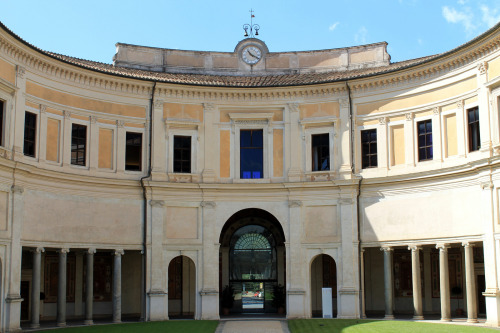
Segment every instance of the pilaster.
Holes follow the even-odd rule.
[[[218,239],[216,239],[214,230],[216,223],[216,203],[213,201],[203,201],[201,204],[202,211],[203,237],[202,259],[203,275],[201,295],[201,319],[206,320],[219,320],[219,298],[218,283],[219,261],[219,246]]]
[[[442,136],[442,129],[441,131],[442,126],[441,121],[441,111],[439,107],[435,107],[433,110],[432,123],[432,133],[433,139],[432,143],[433,147],[433,160],[437,162],[443,162]]]
[[[63,145],[62,163],[63,165],[68,166],[71,164],[71,153],[72,133],[71,112],[64,110],[63,112],[64,118],[62,126],[62,147]]]
[[[302,202],[298,200],[289,200],[289,230],[290,234],[288,236],[289,242],[285,243],[286,249],[286,259],[287,263],[286,272],[287,276],[286,281],[287,300],[286,304],[287,308],[287,318],[305,318],[305,289],[303,283],[305,280],[305,265],[303,265],[303,252],[301,247],[302,221]]]
[[[404,129],[405,151],[405,159],[407,167],[415,167],[415,157],[414,134],[415,130],[414,119],[414,113],[405,113],[406,119],[404,125]]]
[[[459,157],[465,157],[467,151],[466,134],[466,118],[464,115],[464,105],[462,100],[458,100],[456,104],[456,109],[457,109],[456,113],[457,131],[457,152]]]
[[[216,109],[215,105],[208,103],[203,104],[204,112],[204,117],[203,121],[204,125],[204,147],[205,157],[209,156],[208,152],[212,151],[219,146],[217,129],[219,129],[215,126],[216,118]],[[202,178],[204,183],[211,183],[215,182],[217,178],[216,169],[216,165],[218,158],[213,158],[213,155],[208,158],[204,158],[204,166],[202,174]]]
[[[349,179],[352,177],[351,162],[351,125],[349,100],[345,98],[339,100],[340,108],[340,113],[339,136],[338,134],[339,139],[340,163],[339,172],[339,176],[344,179]]]
[[[285,112],[285,139],[286,151],[289,152],[286,160],[289,167],[287,176],[289,182],[299,182],[302,178],[301,162],[302,160],[301,142],[300,123],[300,111],[298,103],[289,103],[287,106],[288,112]]]
[[[38,155],[39,161],[43,163],[44,162],[46,161],[47,129],[47,116],[46,109],[47,109],[46,105],[40,105],[39,129],[38,134],[38,143],[39,141],[38,147],[39,147],[38,151]]]
[[[14,125],[14,134],[13,151],[15,160],[18,160],[19,155],[22,159],[23,154],[24,134],[25,112],[26,101],[25,97],[26,93],[26,71],[24,67],[17,65],[16,68],[16,87],[19,89],[15,95],[15,111],[13,116],[15,120]]]
[[[167,167],[166,150],[166,126],[164,120],[163,114],[163,110],[164,100],[160,99],[156,99],[153,104],[152,121],[152,155],[151,159],[152,167],[152,175],[153,179],[158,180],[166,180],[167,176],[167,172],[166,165]]]
[[[489,155],[492,156],[492,142],[490,134],[490,106],[489,101],[490,97],[490,93],[489,88],[485,85],[488,81],[487,75],[488,63],[485,61],[479,63],[477,69],[478,93],[479,118],[480,128],[480,134],[481,146],[480,151],[489,152]]]
[[[93,173],[97,170],[98,166],[98,161],[99,157],[98,153],[99,147],[99,128],[97,122],[97,116],[90,116],[90,127],[89,134],[90,132],[89,145],[89,159],[88,163],[89,167],[91,173]],[[113,160],[113,164],[116,162]]]
[[[117,132],[117,136],[116,134],[117,142],[117,152],[116,169],[118,173],[123,173],[125,170],[125,163],[126,141],[126,132],[124,126],[124,121],[120,120],[116,120]]]
[[[387,123],[388,119],[387,117],[380,117],[379,120],[379,124],[377,127],[377,139],[378,151],[377,149],[378,155],[378,169],[386,171],[388,168],[388,154],[389,148],[388,141],[389,143],[388,136],[388,131],[387,127],[388,127]]]

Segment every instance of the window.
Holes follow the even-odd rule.
[[[479,117],[479,111],[478,106],[467,110],[468,122],[469,145],[469,152],[480,150],[480,140]]]
[[[87,130],[87,126],[83,125],[76,124],[72,124],[71,157],[71,164],[75,165],[86,166],[86,152]]]
[[[126,132],[126,141],[125,164],[125,170],[136,171],[142,171],[142,133]]]
[[[30,112],[26,112],[25,115],[24,138],[24,147],[23,151],[24,155],[28,156],[35,157],[36,139],[36,133],[37,115]]]
[[[362,168],[372,168],[378,166],[377,153],[377,134],[376,129],[371,129],[369,130],[365,130],[361,131],[361,139],[362,161]]]
[[[418,161],[433,160],[432,132],[432,120],[422,121],[417,123],[418,141]]]
[[[257,130],[240,130],[240,179],[250,179],[263,178],[263,132],[262,128]]]
[[[330,170],[330,158],[329,149],[330,151],[329,142],[329,133],[323,134],[314,134],[311,136],[312,140],[311,139],[312,145],[312,171],[321,171]]]
[[[173,161],[173,171],[177,173],[191,173],[191,136],[174,136],[174,145],[173,154],[174,152]]]

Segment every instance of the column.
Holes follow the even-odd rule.
[[[413,319],[418,320],[424,320],[423,313],[422,299],[421,280],[420,257],[420,246],[409,246],[409,250],[411,250],[412,266],[412,275],[413,297],[414,311],[414,315]]]
[[[439,251],[440,278],[440,290],[441,312],[441,321],[451,321],[450,298],[449,274],[448,253],[449,244],[439,244],[435,246]]]
[[[47,116],[46,112],[47,106],[45,105],[40,105],[40,115],[38,137],[39,142],[38,147],[39,145],[39,151],[38,155],[39,161],[43,163],[44,162],[46,161],[47,129]]]
[[[201,319],[206,320],[219,320],[219,310],[218,271],[219,247],[218,240],[214,233],[216,221],[215,210],[217,204],[213,201],[203,201],[201,204],[202,208],[203,230],[202,269],[201,273],[202,277],[201,304]]]
[[[490,135],[491,121],[490,123],[489,98],[489,87],[485,86],[488,81],[487,74],[488,62],[484,61],[479,63],[477,68],[478,70],[477,74],[478,94],[479,117],[480,125],[480,134],[481,146],[480,150],[484,152],[489,152],[491,157],[492,149],[492,144]]]
[[[440,111],[441,111],[439,107],[435,107],[433,110],[432,122],[433,152],[433,160],[435,161],[442,162],[443,160],[442,138],[441,123],[441,115]]]
[[[215,105],[208,103],[203,103],[204,113],[204,122],[204,166],[203,170],[202,175],[203,182],[208,183],[213,183],[217,179],[217,175],[215,171],[218,160],[219,159],[214,157],[219,155],[218,153],[211,156],[208,152],[219,151],[215,148],[220,146],[217,139],[219,136],[217,132],[218,128],[215,124],[219,122],[215,118]]]
[[[365,279],[364,258],[365,250],[363,247],[360,252],[360,258],[361,264],[360,262],[361,270],[361,291],[360,289],[361,297],[361,318],[366,318],[366,313],[365,289]]]
[[[466,291],[467,307],[467,315],[468,317],[467,322],[472,323],[477,323],[477,299],[475,279],[474,269],[473,252],[473,247],[474,245],[468,242],[465,242],[461,244],[464,246],[465,262]]]
[[[415,167],[415,158],[414,135],[414,113],[405,113],[406,119],[404,126],[404,131],[405,151],[405,155],[406,165],[410,167]]]
[[[152,175],[155,180],[167,180],[166,143],[166,130],[165,121],[163,115],[163,110],[164,100],[156,99],[153,104],[152,121],[152,154],[151,158],[152,168]]]
[[[467,127],[465,123],[467,118],[464,119],[464,108],[463,101],[461,100],[456,103],[456,112],[457,134],[457,152],[459,157],[464,157],[466,154],[468,143],[467,145],[466,139],[467,135],[466,134],[466,129]]]
[[[90,116],[90,128],[88,132],[90,136],[89,141],[88,139],[89,145],[89,159],[88,163],[89,167],[91,173],[94,173],[98,168],[99,152],[99,127],[97,123],[97,116]],[[117,162],[113,160],[112,167],[114,170],[114,164]]]
[[[381,249],[384,253],[384,278],[385,300],[385,315],[384,319],[394,319],[393,310],[393,251],[393,247],[382,247]]]
[[[94,271],[94,256],[96,249],[91,248],[87,250],[86,259],[86,283],[85,316],[84,325],[93,325],[93,291],[94,283],[93,279]]]
[[[125,252],[121,249],[117,249],[114,253],[113,277],[112,299],[113,313],[113,323],[117,323],[121,322],[121,257]]]
[[[117,130],[117,137],[116,135],[117,140],[116,151],[117,149],[116,159],[117,157],[116,164],[116,168],[117,172],[119,172],[123,173],[125,169],[125,156],[126,136],[126,132],[124,126],[125,126],[124,121],[120,120],[116,120]]]
[[[286,295],[287,293],[286,310],[287,318],[305,318],[305,312],[304,305],[305,301],[305,290],[303,282],[305,279],[305,272],[304,268],[308,266],[303,265],[303,251],[301,246],[302,230],[302,202],[298,200],[289,200],[289,233],[288,237],[289,242],[285,243],[286,249]]]
[[[302,146],[300,128],[299,129],[300,114],[299,105],[296,103],[288,103],[288,112],[285,112],[285,150],[287,154],[286,163],[288,167],[288,181],[292,182],[296,182],[300,181],[302,177],[301,166],[301,156]]]
[[[379,126],[378,124],[377,129],[378,153],[378,169],[386,171],[388,168],[388,154],[389,148],[388,141],[389,143],[388,136],[388,124],[387,126],[388,117],[381,117],[377,120],[379,120]]]
[[[64,118],[62,125],[62,145],[63,149],[62,158],[62,165],[71,165],[71,149],[72,133],[71,112],[63,110]]]
[[[343,178],[350,179],[352,174],[351,165],[351,127],[350,110],[349,99],[345,98],[339,100],[340,112],[339,119],[340,117],[340,122],[338,127],[339,133],[338,137],[340,142],[338,143],[340,158],[339,175]]]
[[[58,286],[57,309],[57,326],[63,327],[66,326],[66,293],[67,287],[66,289],[67,283],[67,254],[70,250],[63,248],[59,250],[59,263]]]
[[[40,327],[39,323],[40,311],[40,290],[41,268],[41,253],[45,251],[43,247],[37,247],[33,252],[33,258],[32,281],[31,309],[31,328],[36,328]]]
[[[21,272],[22,247],[20,242],[24,213],[24,204],[23,187],[16,185],[11,186],[12,195],[10,211],[10,218],[9,222],[12,229],[12,243],[10,246],[10,253],[6,254],[11,257],[6,262],[7,269],[6,272],[8,287],[5,303],[6,303],[4,314],[6,314],[6,331],[15,331],[20,330],[21,303],[23,300],[20,296]]]
[[[15,107],[13,116],[14,120],[12,134],[14,139],[13,146],[13,151],[14,159],[17,160],[23,156],[24,134],[25,115],[26,97],[26,71],[24,67],[17,65],[16,68],[16,86],[18,90],[15,95]]]

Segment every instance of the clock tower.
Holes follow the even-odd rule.
[[[266,56],[269,52],[269,51],[266,45],[262,40],[255,38],[246,38],[238,43],[235,48],[235,52],[238,57],[239,70],[245,72],[262,71],[266,68],[265,64]]]

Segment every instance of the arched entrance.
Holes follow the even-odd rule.
[[[337,288],[336,265],[335,260],[330,256],[322,253],[314,258],[311,264],[311,273],[310,277],[311,285],[311,303],[312,317],[322,317],[322,288],[332,288],[332,299],[333,317],[336,317],[337,313]]]
[[[221,313],[224,313],[223,308],[224,295],[223,290],[228,286],[234,290],[234,301],[229,313],[276,313],[286,308],[284,300],[286,299],[285,290],[285,251],[284,243],[285,239],[281,225],[273,215],[263,210],[257,209],[245,209],[233,215],[226,223],[221,233],[220,240],[220,254],[219,279],[221,294]],[[284,302],[279,302],[280,298]]]
[[[189,258],[185,256],[177,256],[170,261],[168,271],[168,312],[169,318],[194,318],[195,307],[196,275],[194,262]]]

